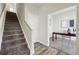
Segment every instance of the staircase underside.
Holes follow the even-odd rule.
[[[6,18],[4,30],[2,43],[1,48],[0,54],[3,55],[29,55],[30,54],[30,50],[29,49],[26,41],[24,37],[24,35],[20,26],[18,19],[16,15],[16,13],[13,13],[8,11],[6,15]]]

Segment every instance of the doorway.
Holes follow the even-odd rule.
[[[74,6],[72,7],[66,8],[55,12],[48,15],[48,32],[49,36],[48,34],[49,40],[49,46],[50,46],[59,50],[60,51],[64,52],[64,54],[76,54],[76,36],[75,37],[71,36],[61,35],[57,35],[57,39],[54,39],[54,41],[52,41],[52,34],[53,32],[60,33],[66,33],[70,32],[71,35],[72,33],[76,35],[76,10],[76,6]]]

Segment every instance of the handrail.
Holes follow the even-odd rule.
[[[4,10],[6,6],[5,2],[4,5],[2,8],[2,10],[0,16],[1,17]]]
[[[26,21],[24,21],[27,26],[31,31],[32,29],[28,24]]]

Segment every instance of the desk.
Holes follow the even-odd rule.
[[[55,34],[55,39],[57,39],[57,35],[63,35],[68,36],[72,36],[76,37],[76,34],[69,33],[65,33],[53,32],[52,35],[52,41],[54,41],[54,36]]]

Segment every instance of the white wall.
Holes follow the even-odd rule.
[[[44,13],[45,9],[44,10],[41,8],[40,8],[39,21],[39,36],[38,41],[43,44],[47,46],[48,46],[48,39],[47,41],[48,37],[48,17],[46,13],[45,11]]]
[[[26,11],[26,13],[25,14],[28,15],[28,17],[25,17],[29,19],[25,19],[26,22],[28,23],[32,30],[32,41],[34,43],[37,42],[38,39],[38,28],[39,27],[38,24],[39,24],[39,20],[38,19],[39,18],[39,8],[36,6],[31,4],[26,4],[26,10],[28,10],[28,12]],[[27,13],[28,13],[28,14]]]
[[[3,12],[0,16],[0,49],[1,51],[1,46],[3,34],[4,27],[6,14],[6,7]],[[2,9],[3,6],[2,5],[4,4],[0,5],[1,8]],[[0,9],[0,13],[1,11]]]
[[[77,44],[76,42],[76,49],[77,47],[76,52],[78,56],[79,54],[79,4],[77,4],[77,13],[76,11],[77,15],[77,19],[76,23],[77,27],[76,26],[77,30],[77,42],[76,40]]]
[[[6,4],[7,6],[7,10],[10,11],[10,8],[14,9],[10,12],[16,12],[16,3],[8,3]]]
[[[76,29],[76,7],[72,8],[74,9],[70,8],[72,9],[65,11],[62,10],[62,12],[54,15],[51,15],[52,17],[51,21],[53,22],[51,22],[52,26],[51,26],[53,30],[51,31],[54,32],[63,32],[65,29],[67,32],[68,28],[70,28],[72,33],[73,29],[73,28]],[[61,23],[64,19],[67,23],[67,27],[63,28],[62,29]],[[74,27],[72,27],[69,26],[69,22],[70,20],[74,20]],[[66,7],[66,9],[67,9],[67,8]]]
[[[0,16],[2,11],[3,8],[3,5],[4,4],[0,3]]]
[[[28,4],[17,4],[17,13],[20,24],[23,31],[24,35],[26,39],[26,41],[28,44],[29,49],[30,49],[31,54],[34,54],[34,43],[37,42],[38,32],[37,34],[38,30],[38,8],[35,6]]]
[[[30,27],[31,27],[32,31],[32,40],[31,38],[32,42],[32,48],[33,46],[32,51],[33,53],[31,54],[34,54],[34,43],[37,42],[38,42],[38,36],[39,32],[38,34],[38,29],[39,25],[38,27],[39,22],[38,17],[39,19],[39,8],[37,6],[30,4],[25,4],[25,20]]]
[[[52,13],[61,9],[62,9],[75,5],[73,4],[44,4],[44,5],[40,7],[39,18],[39,40],[38,38],[39,42],[40,42],[45,45],[49,46],[49,40],[48,27],[48,14]]]

